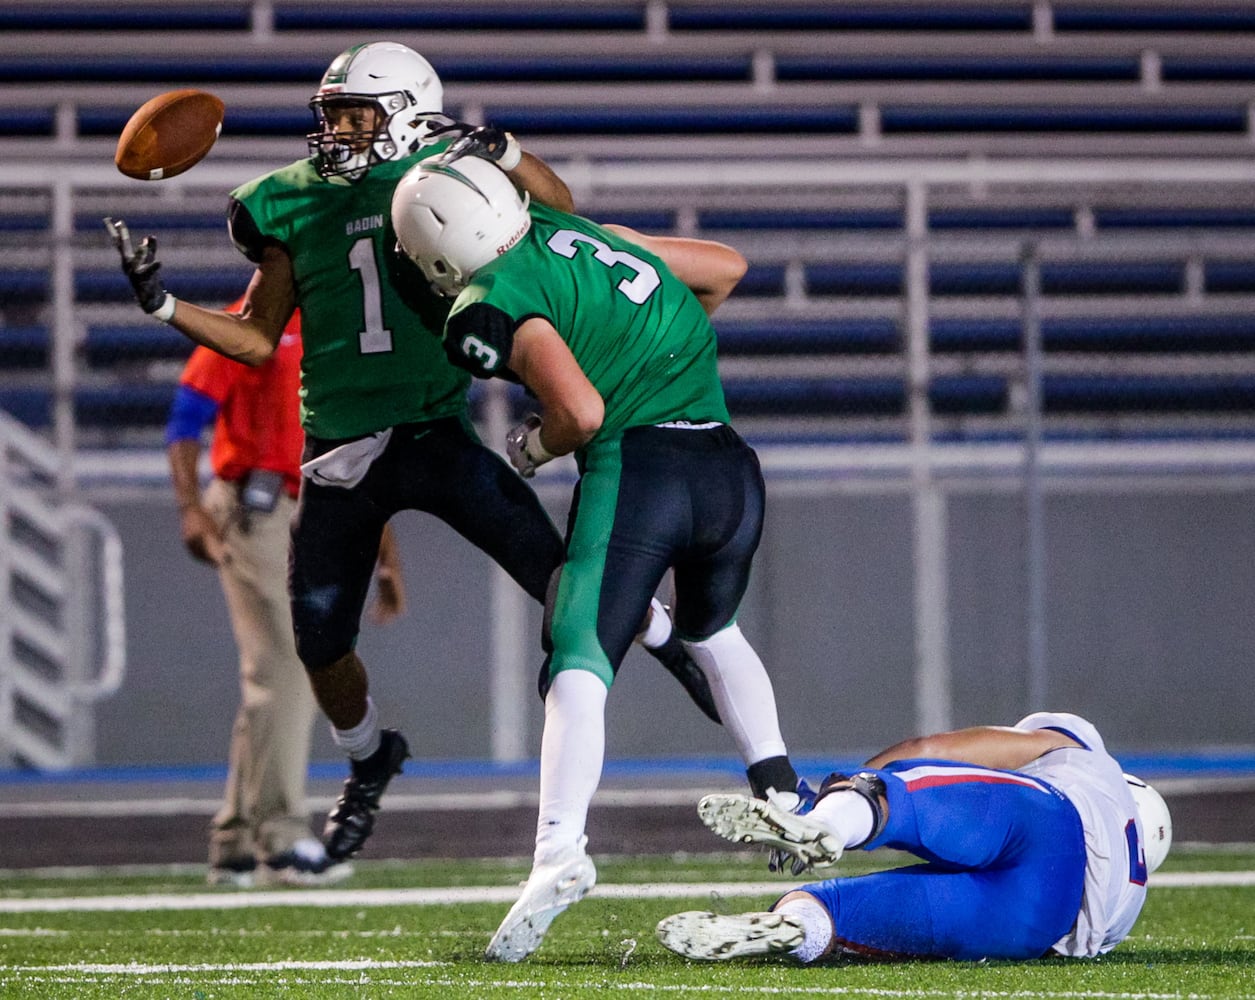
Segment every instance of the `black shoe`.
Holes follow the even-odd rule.
[[[381,745],[373,755],[363,761],[350,761],[351,775],[345,782],[344,789],[324,826],[322,841],[328,857],[337,862],[358,854],[373,829],[375,812],[379,809],[381,797],[393,776],[401,773],[403,761],[410,756],[407,742],[397,730],[386,729],[381,732]]]
[[[717,724],[721,724],[721,719],[708,682],[704,674],[685,650],[682,643],[673,632],[662,646],[651,649],[646,647],[647,651],[665,667],[681,684],[692,700],[707,717]]]
[[[281,884],[308,887],[323,886],[337,883],[353,874],[353,867],[349,863],[332,859],[326,852],[323,844],[312,838],[300,838],[288,850],[272,855],[257,867],[257,882],[264,885]]]
[[[254,878],[257,865],[255,858],[251,856],[244,856],[218,862],[211,865],[207,873],[206,883],[211,886],[228,886],[238,888],[251,888],[254,884]]]

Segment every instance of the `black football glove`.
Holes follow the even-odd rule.
[[[480,126],[464,134],[453,143],[441,156],[441,163],[450,163],[465,156],[473,156],[496,163],[502,170],[509,171],[518,166],[522,155],[521,145],[512,134],[494,126]]]
[[[165,288],[159,275],[160,264],[156,259],[156,242],[154,237],[148,236],[143,239],[137,249],[133,248],[129,231],[124,220],[105,217],[103,221],[121,257],[122,268],[131,284],[139,304],[144,311],[167,322],[173,314],[174,298]]]

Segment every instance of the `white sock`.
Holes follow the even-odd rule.
[[[665,608],[656,597],[651,599],[650,606],[651,611],[648,625],[639,638],[639,643],[648,649],[656,649],[664,644],[672,634],[672,622]]]
[[[773,687],[760,659],[735,623],[701,642],[684,642],[685,648],[706,677],[725,729],[730,733],[746,766],[771,757],[788,755],[780,730]]]
[[[604,713],[608,688],[598,676],[587,670],[569,669],[556,674],[545,700],[545,717],[540,760],[540,798],[534,864],[539,865],[579,844],[584,832],[588,808],[599,783],[604,756],[605,734]]]
[[[873,807],[862,795],[850,788],[828,794],[819,800],[806,818],[819,825],[840,839],[845,847],[853,847],[867,841],[873,830],[875,819]]]
[[[332,741],[353,760],[365,760],[379,748],[381,740],[378,722],[378,710],[368,694],[366,711],[362,720],[355,726],[344,731],[331,726]]]
[[[806,964],[812,962],[825,954],[832,945],[834,934],[832,920],[828,912],[814,897],[807,896],[790,900],[774,908],[774,912],[786,914],[802,923],[804,935],[804,941],[789,953]]]

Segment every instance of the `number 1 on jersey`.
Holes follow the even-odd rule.
[[[359,349],[362,354],[384,353],[393,351],[393,343],[391,331],[385,327],[383,322],[380,277],[374,250],[374,241],[368,237],[357,240],[350,250],[348,257],[351,268],[359,273],[362,282],[363,300],[363,311],[365,330],[359,332]]]

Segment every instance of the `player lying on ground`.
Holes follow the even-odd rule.
[[[794,871],[834,864],[846,849],[888,847],[916,854],[924,863],[856,877],[835,878],[788,892],[767,912],[720,915],[704,912],[679,913],[661,921],[656,932],[664,946],[691,959],[721,959],[786,952],[805,963],[834,958],[1034,959],[1052,954],[1087,958],[1111,950],[1130,933],[1144,903],[1148,876],[1163,862],[1171,842],[1171,819],[1162,797],[1138,779],[1124,774],[1092,724],[1072,714],[1035,713],[1011,727],[980,727],[904,741],[877,755],[854,777],[835,774],[826,779],[813,808],[805,817],[785,812],[768,802],[730,794],[707,795],[698,806],[703,822],[725,839],[784,850],[798,859]]]

